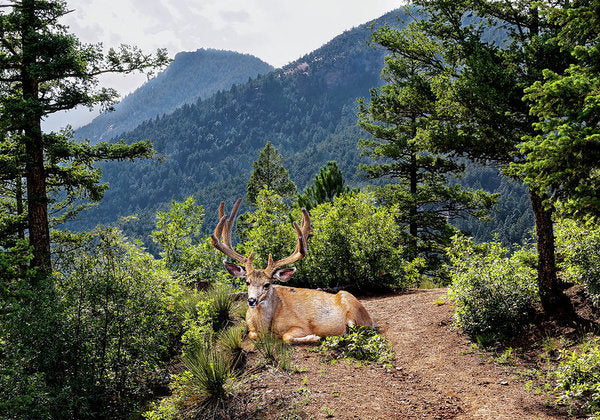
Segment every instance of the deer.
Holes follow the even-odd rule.
[[[240,264],[229,262],[226,258],[223,262],[226,269],[233,277],[245,278],[248,288],[246,322],[249,331],[248,335],[250,339],[256,339],[261,334],[268,331],[280,337],[288,344],[319,342],[323,337],[344,335],[353,325],[374,327],[373,321],[364,306],[349,292],[343,291],[333,294],[318,290],[275,285],[274,282],[288,282],[296,271],[295,267],[286,267],[299,261],[307,255],[307,243],[312,231],[309,213],[303,207],[301,227],[295,222],[292,223],[297,235],[296,247],[293,253],[287,257],[277,261],[269,253],[267,267],[263,269],[256,269],[253,264],[254,251],[247,256],[242,255],[233,249],[231,242],[232,227],[242,198],[235,202],[229,218],[225,214],[223,201],[219,205],[219,221],[211,238],[212,245],[226,256]]]

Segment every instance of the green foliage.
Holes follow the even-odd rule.
[[[372,196],[361,193],[336,196],[333,203],[324,203],[311,210],[311,221],[314,233],[308,245],[308,254],[298,265],[298,271],[292,281],[298,284],[314,287],[341,287],[365,290],[394,290],[406,288],[418,281],[418,274],[415,268],[415,262],[410,263],[402,258],[402,249],[398,244],[399,232],[394,220],[394,211],[387,208],[376,206]]]
[[[204,219],[204,212],[202,206],[196,204],[194,199],[191,195],[183,202],[172,201],[170,210],[166,212],[156,212],[156,227],[151,236],[153,240],[163,250],[160,254],[164,259],[168,268],[174,271],[175,275],[180,278],[188,285],[211,284],[223,278],[222,269],[222,256],[212,245],[209,237],[204,237],[201,233],[202,226]]]
[[[579,350],[572,351],[568,350],[560,350],[559,366],[552,372],[557,381],[556,390],[562,392],[557,400],[565,402],[573,409],[581,403],[583,409],[588,413],[596,416],[600,415],[600,356],[599,339],[587,338]]]
[[[548,206],[559,200],[564,203],[564,209],[573,215],[600,215],[600,179],[598,175],[600,156],[600,130],[598,126],[598,115],[600,111],[600,67],[597,62],[600,51],[600,23],[597,0],[586,0],[576,2],[549,5],[545,11],[549,21],[561,29],[547,40],[545,46],[558,45],[562,51],[572,56],[568,68],[547,68],[542,71],[543,79],[536,81],[525,90],[525,100],[531,103],[531,114],[538,118],[533,126],[537,131],[534,135],[524,136],[521,151],[527,155],[527,161],[522,165],[512,167],[524,178],[526,183],[544,193],[549,192]]]
[[[262,189],[268,189],[273,191],[285,199],[289,199],[295,196],[296,192],[296,186],[289,178],[288,172],[283,165],[283,158],[269,140],[260,154],[258,160],[252,164],[253,171],[247,184],[247,202],[255,206],[260,192]]]
[[[562,271],[563,281],[569,281],[585,284],[588,295],[595,306],[600,305],[600,226],[595,219],[589,219],[585,221],[576,221],[569,219],[560,219],[555,227],[557,252],[562,258],[559,267]]]
[[[279,337],[267,331],[259,335],[259,336],[254,342],[255,347],[266,363],[283,370],[287,371],[291,370],[291,362],[292,348]]]
[[[163,264],[128,241],[115,229],[98,229],[93,240],[82,251],[74,255],[65,254],[56,262],[60,273],[55,281],[61,298],[62,316],[61,334],[56,339],[62,341],[63,352],[60,359],[65,365],[64,385],[71,391],[64,397],[72,399],[68,409],[63,407],[61,415],[65,417],[122,417],[134,409],[151,394],[148,387],[151,375],[167,359],[171,335],[175,330],[172,319],[167,309],[174,295],[179,293],[179,285],[173,282]]]
[[[297,197],[297,203],[299,207],[309,210],[319,204],[326,202],[333,202],[334,197],[350,192],[350,188],[345,185],[342,173],[335,161],[329,161],[325,166],[321,168],[319,172],[315,177],[312,184],[307,187],[302,194]]]
[[[256,266],[262,265],[266,266],[268,255],[272,254],[275,260],[281,259],[293,252],[296,242],[296,235],[295,231],[291,225],[290,214],[290,209],[283,200],[283,198],[273,191],[268,189],[264,189],[259,192],[256,202],[257,209],[253,212],[248,214],[245,221],[249,227],[244,236],[245,242],[240,245],[245,255],[255,252],[255,262]]]
[[[522,249],[509,257],[508,251],[497,242],[474,245],[470,239],[462,236],[455,236],[449,252],[452,264],[451,273],[452,280],[448,294],[455,308],[454,318],[456,325],[473,337],[485,342],[512,336],[519,331],[529,320],[533,312],[534,304],[538,299],[535,278],[535,271],[531,266],[532,252]]]
[[[346,335],[329,337],[325,338],[318,348],[319,352],[326,356],[332,356],[336,358],[351,358],[370,362],[374,362],[384,365],[388,365],[392,363],[394,359],[394,353],[391,345],[384,336],[378,333],[376,329],[364,326],[352,326]]]

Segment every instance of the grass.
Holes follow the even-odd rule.
[[[255,347],[266,363],[286,371],[291,371],[291,358],[292,350],[290,346],[286,344],[278,337],[271,333],[267,332],[268,333],[261,334],[254,342]]]

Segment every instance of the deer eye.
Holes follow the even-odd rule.
[[[270,283],[267,283],[263,285],[264,289],[268,289],[270,287]]]

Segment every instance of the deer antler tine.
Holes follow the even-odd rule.
[[[241,203],[241,198],[236,201],[236,202],[232,211],[229,220],[225,215],[224,206],[224,202],[221,202],[219,209],[220,220],[217,225],[214,232],[211,236],[211,241],[214,247],[216,248],[227,256],[246,265],[248,269],[252,268],[252,262],[253,254],[248,258],[240,254],[234,250],[231,244],[231,233],[234,220],[238,209]]]
[[[238,209],[241,204],[242,200],[242,198],[238,198],[235,203],[232,209],[231,214],[229,218],[230,223],[231,222],[235,219]]]
[[[292,223],[297,235],[297,242],[295,250],[291,255],[283,259],[273,262],[273,258],[270,254],[269,261],[265,273],[271,276],[277,269],[287,265],[295,263],[305,257],[307,253],[307,241],[311,233],[312,229],[310,225],[310,216],[307,210],[302,208],[302,225],[300,228],[295,221]]]

